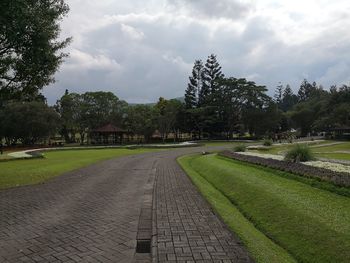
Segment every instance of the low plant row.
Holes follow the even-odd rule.
[[[272,159],[268,159],[260,157],[254,156],[245,155],[237,153],[230,151],[224,151],[219,154],[222,156],[237,160],[255,164],[280,170],[307,177],[316,178],[320,179],[320,180],[332,182],[334,184],[339,186],[348,187],[350,186],[350,176],[348,173],[331,171],[331,170],[311,166],[301,163],[297,163]]]

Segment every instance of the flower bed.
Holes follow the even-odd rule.
[[[220,155],[226,157],[237,160],[251,163],[284,171],[303,176],[308,177],[318,178],[322,180],[331,182],[337,185],[341,186],[350,187],[350,177],[349,173],[343,172],[332,171],[332,170],[316,167],[301,163],[296,163],[269,158],[265,158],[258,156],[250,154],[235,153],[230,151],[225,151],[220,153]]]

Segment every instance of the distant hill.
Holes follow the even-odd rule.
[[[141,105],[139,104],[143,105],[147,105],[152,106],[156,105],[156,102],[151,102],[153,103],[130,103],[128,104],[132,106],[135,105]],[[179,101],[183,103],[185,102],[184,97],[176,97],[178,98],[174,98],[174,99]]]

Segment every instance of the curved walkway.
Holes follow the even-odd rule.
[[[186,262],[251,262],[250,258],[238,240],[216,216],[175,161],[176,157],[185,153],[198,152],[199,148],[190,148],[154,153],[150,153],[113,159],[62,175],[43,184],[0,191],[0,262],[151,262],[165,262],[169,261]],[[152,227],[152,255],[136,253],[137,239],[148,233],[143,227],[149,223]]]

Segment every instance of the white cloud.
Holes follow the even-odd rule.
[[[84,52],[77,49],[70,50],[70,56],[66,63],[62,66],[64,70],[74,70],[78,71],[87,70],[110,71],[117,71],[121,70],[121,66],[118,62],[113,59],[111,59],[102,54],[93,55]]]
[[[131,39],[136,40],[142,40],[145,36],[143,32],[142,31],[138,31],[137,29],[133,27],[122,23],[121,25],[121,29],[123,33],[130,37]]]

